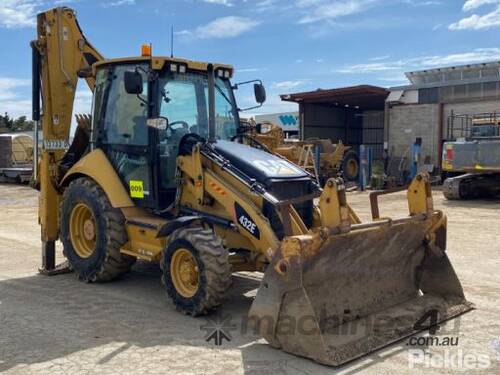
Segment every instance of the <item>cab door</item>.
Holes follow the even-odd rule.
[[[168,119],[168,129],[158,132],[159,141],[158,154],[158,171],[160,206],[168,206],[175,198],[177,184],[176,179],[177,168],[176,164],[180,143],[184,136],[191,133],[205,136],[208,122],[203,86],[207,78],[198,74],[186,73],[184,74],[170,74],[162,80],[160,89],[164,94],[158,109],[160,117]]]
[[[136,71],[138,64],[128,64],[124,65],[111,65],[100,69],[97,74],[93,108],[94,130],[93,138],[96,146],[104,151],[134,202],[139,206],[146,207],[156,207],[156,193],[153,182],[153,154],[150,146],[151,130],[147,125],[148,111],[147,101],[148,85],[147,74],[143,74],[144,89],[142,95],[129,94],[125,91],[124,76],[125,71]]]

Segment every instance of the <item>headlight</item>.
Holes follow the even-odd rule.
[[[259,126],[258,131],[261,134],[267,134],[271,132],[273,128],[273,125],[269,123],[262,123],[257,125]]]

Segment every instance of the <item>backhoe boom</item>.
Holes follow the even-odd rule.
[[[78,78],[85,78],[89,88],[93,91],[95,80],[92,71],[92,64],[103,60],[102,55],[90,44],[82,33],[77,21],[75,12],[68,8],[57,8],[38,14],[37,39],[31,43],[33,51],[33,119],[36,123],[35,132],[38,140],[38,126],[42,128],[43,140],[42,147],[39,154],[37,149],[35,153],[39,162],[35,169],[34,181],[40,190],[40,196],[39,221],[41,225],[41,236],[43,243],[44,259],[43,270],[49,270],[54,268],[53,242],[58,239],[58,212],[60,196],[57,186],[59,178],[59,162],[67,151],[70,134],[72,115]],[[43,104],[43,111],[40,111],[40,99]]]

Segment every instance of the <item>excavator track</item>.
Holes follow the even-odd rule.
[[[461,200],[485,198],[491,198],[500,195],[500,174],[482,174],[470,173],[455,177],[447,178],[443,184],[443,194],[446,199],[451,200]]]
[[[448,178],[444,181],[443,186],[443,194],[446,199],[451,200],[459,200],[464,198],[462,197],[461,199],[460,192],[460,184],[466,180],[468,175],[464,175],[460,176]]]

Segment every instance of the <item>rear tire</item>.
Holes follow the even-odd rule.
[[[195,227],[181,228],[171,234],[160,264],[162,272],[162,283],[177,309],[185,314],[194,316],[203,315],[221,305],[231,284],[231,268],[228,258],[228,251],[224,247],[220,238],[215,235],[212,230],[197,226]],[[184,267],[184,272],[180,270]]]
[[[67,259],[71,268],[82,281],[89,282],[101,282],[110,281],[117,278],[130,270],[136,258],[119,253],[121,246],[127,242],[127,237],[124,224],[125,220],[120,210],[112,207],[104,191],[92,180],[88,178],[80,178],[71,182],[64,192],[60,210],[60,237],[64,247],[63,252]]]
[[[353,182],[357,182],[359,179],[359,159],[358,155],[355,151],[351,149],[346,152],[343,159],[342,164],[342,168],[343,176],[346,181]]]

